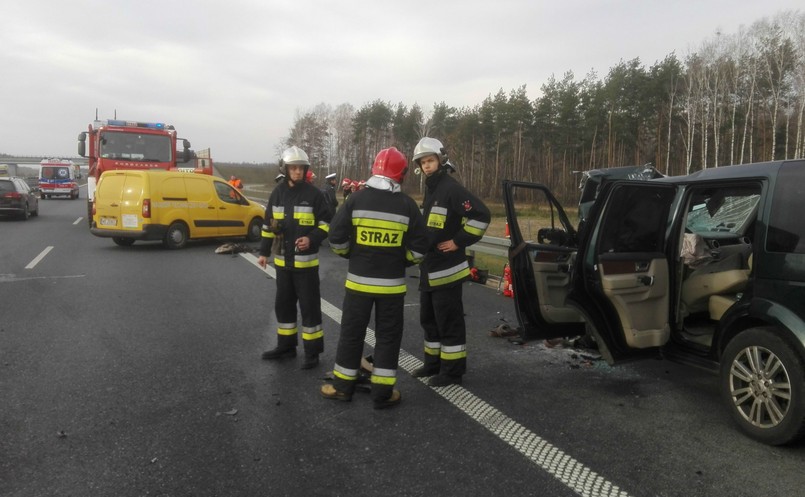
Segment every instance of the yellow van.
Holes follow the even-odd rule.
[[[119,246],[130,246],[137,240],[161,240],[166,248],[175,249],[183,248],[189,239],[232,237],[244,237],[249,241],[256,241],[260,239],[265,208],[247,199],[237,190],[220,178],[206,175],[158,170],[115,170],[102,173],[97,187],[92,212],[91,233],[96,236],[111,238]]]

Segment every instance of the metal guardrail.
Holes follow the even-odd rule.
[[[469,246],[466,250],[469,252],[477,252],[507,258],[508,256],[508,251],[511,244],[510,240],[507,238],[484,236],[480,241],[473,245]]]

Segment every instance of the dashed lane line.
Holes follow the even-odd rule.
[[[25,269],[31,269],[35,267],[54,247],[52,246],[48,246],[35,258],[27,265],[26,264]]]
[[[583,497],[629,497],[629,494],[557,447],[459,385],[452,385],[445,387],[429,387],[500,439],[516,450],[538,467],[550,474],[566,486]],[[399,365],[410,374],[413,370],[424,365],[421,361],[401,348]],[[339,324],[341,320],[341,310],[322,298],[322,312]],[[252,254],[239,254],[272,278],[276,278],[276,271],[271,265],[263,269],[257,263],[257,258]],[[365,342],[373,348],[375,345],[374,330],[368,328]],[[419,380],[426,383],[424,378]]]

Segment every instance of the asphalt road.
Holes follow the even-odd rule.
[[[609,367],[589,352],[531,342],[519,346],[487,333],[504,320],[515,324],[512,301],[488,287],[467,283],[464,296],[468,327],[469,371],[463,386],[433,389],[407,374],[423,357],[415,269],[411,271],[399,386],[404,402],[394,410],[374,411],[368,395],[358,393],[350,404],[322,399],[317,391],[334,360],[346,263],[323,249],[321,271],[326,353],[318,370],[300,371],[301,358],[275,363],[260,360],[260,352],[274,345],[276,323],[272,308],[275,286],[270,273],[257,268],[253,254],[216,255],[213,250],[224,241],[195,242],[182,251],[166,251],[157,243],[139,243],[124,249],[87,231],[84,201],[42,200],[39,217],[26,221],[0,220],[0,496],[371,496],[491,496],[775,496],[802,495],[805,487],[805,448],[766,447],[741,435],[718,399],[716,376],[659,359]]]

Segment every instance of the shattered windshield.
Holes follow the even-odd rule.
[[[756,194],[748,195],[721,195],[717,193],[705,199],[696,199],[688,216],[687,227],[692,233],[715,232],[727,232],[737,234],[743,234],[747,226],[751,221],[760,196]]]
[[[100,142],[100,154],[102,158],[121,159],[146,162],[170,162],[172,157],[171,150],[171,142],[169,137],[165,135],[157,135],[108,131],[102,135]]]

